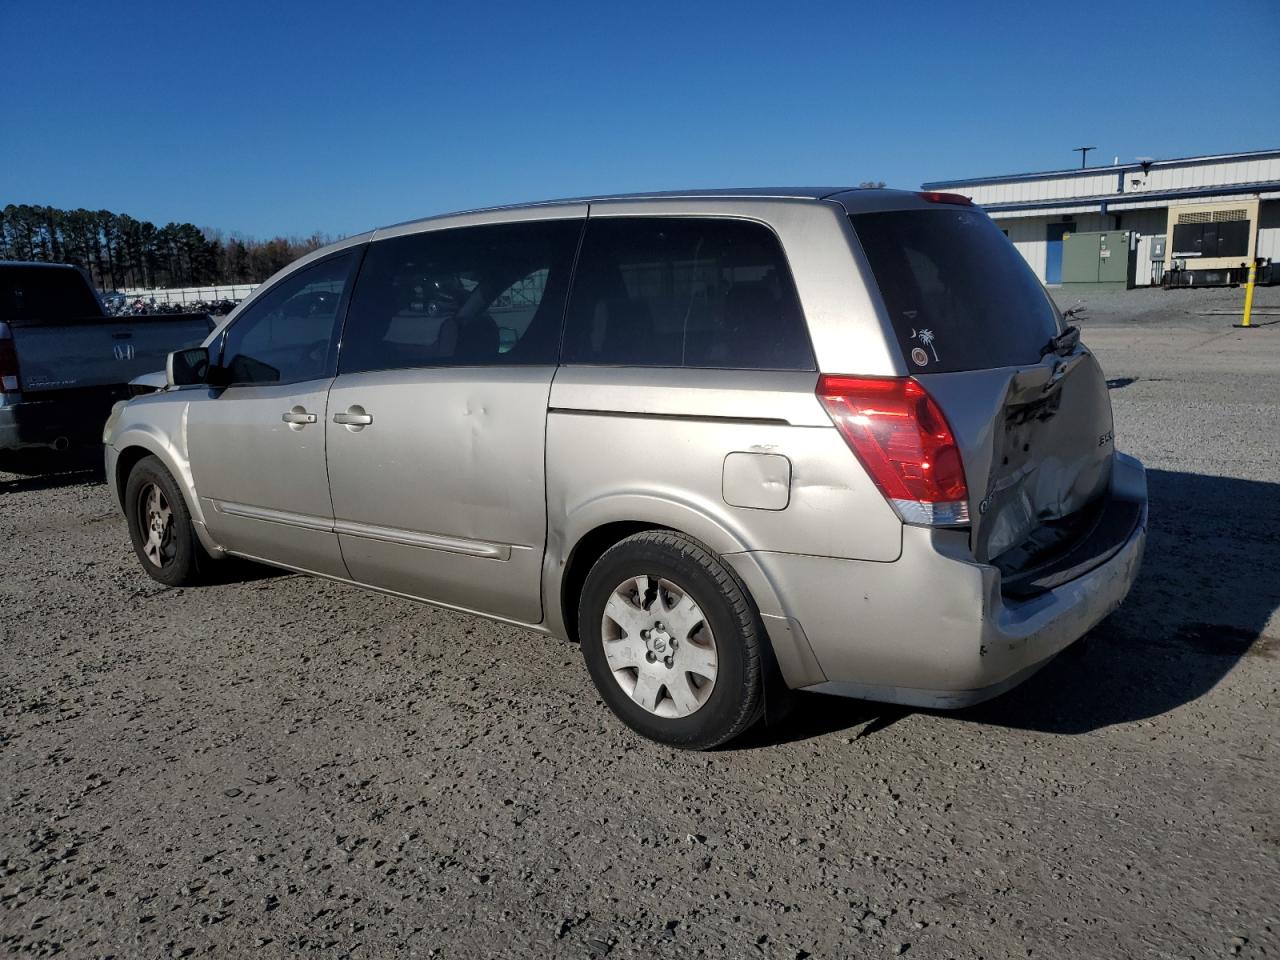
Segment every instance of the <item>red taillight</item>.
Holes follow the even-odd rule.
[[[19,391],[19,374],[15,344],[10,337],[0,334],[0,393],[12,393]]]
[[[917,194],[923,199],[930,202],[972,206],[972,202],[970,198],[963,195],[953,193],[928,191]]]
[[[817,386],[818,397],[847,442],[868,473],[905,522],[933,526],[969,523],[968,492],[962,461],[954,437],[942,411],[920,383],[911,378],[875,378],[822,375]]]

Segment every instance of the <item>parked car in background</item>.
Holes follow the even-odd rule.
[[[618,197],[490,210],[410,223],[354,237],[307,256],[263,285],[199,347],[170,357],[166,388],[116,407],[106,433],[106,472],[144,569],[163,584],[192,584],[220,557],[232,554],[499,619],[579,642],[592,678],[609,708],[640,734],[680,747],[709,748],[742,733],[761,716],[768,676],[795,688],[931,707],[962,707],[1009,689],[1091,628],[1126,597],[1146,542],[1147,506],[1143,465],[1117,451],[1104,373],[1019,255],[983,212],[954,195],[831,189]]]
[[[127,297],[121,292],[117,290],[103,292],[100,297],[105,314],[116,315],[125,312],[128,302]]]
[[[128,382],[139,375],[162,368],[168,352],[202,342],[213,326],[209,316],[201,314],[138,317],[110,317],[85,274],[71,265],[0,261],[0,452],[34,449],[57,449],[100,444],[103,426],[114,403],[128,396]]]

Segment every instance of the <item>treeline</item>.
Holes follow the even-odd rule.
[[[88,269],[98,287],[105,291],[129,288],[174,287],[259,282],[302,255],[328,243],[330,238],[317,234],[306,238],[282,237],[261,241],[183,223],[155,224],[105,210],[62,210],[55,207],[11,204],[0,210],[0,259],[71,263]]]

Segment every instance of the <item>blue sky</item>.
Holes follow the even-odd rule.
[[[912,189],[925,180],[1074,166],[1073,146],[1094,144],[1091,162],[1280,147],[1280,4],[1273,0],[947,4],[923,2],[869,3],[555,3],[199,2],[0,2],[6,85],[0,135],[0,201],[109,209],[162,223],[173,219],[255,236],[358,232],[371,226],[473,206],[581,194],[705,186],[849,183],[872,179]]]

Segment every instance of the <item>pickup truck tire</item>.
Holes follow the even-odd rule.
[[[147,455],[133,467],[126,482],[124,504],[132,545],[144,570],[156,581],[174,587],[194,585],[203,581],[211,560],[195,535],[188,508],[176,481],[158,458]]]
[[[606,704],[628,726],[649,739],[683,749],[706,750],[724,743],[747,731],[763,714],[765,668],[764,635],[755,606],[737,577],[707,547],[685,534],[655,529],[630,536],[606,551],[589,571],[579,600],[579,636],[588,671]]]

